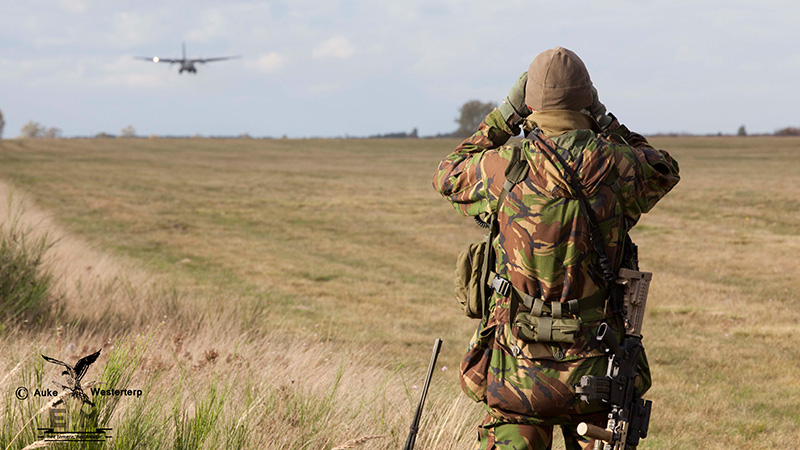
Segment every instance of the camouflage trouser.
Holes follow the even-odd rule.
[[[477,450],[551,450],[553,431],[553,425],[536,425],[505,423],[498,423],[487,415],[483,425],[479,426]],[[603,414],[587,415],[583,418],[577,419],[573,425],[561,425],[562,433],[564,438],[566,450],[581,450],[594,448],[594,441],[585,439],[577,434],[576,427],[580,421],[586,421],[604,428],[607,415]]]

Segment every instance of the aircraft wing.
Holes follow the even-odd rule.
[[[182,61],[179,59],[170,59],[155,57],[134,57],[135,59],[142,60],[150,61],[156,63],[178,63]]]
[[[238,56],[215,57],[211,58],[205,58],[191,59],[190,61],[194,63],[202,63],[218,61],[226,60],[235,59],[241,58],[241,56],[236,55]]]

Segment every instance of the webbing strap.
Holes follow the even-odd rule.
[[[552,330],[553,318],[546,316],[541,316],[537,318],[537,332],[538,334],[537,339],[541,341],[547,342],[552,339]]]
[[[498,197],[496,208],[493,214],[496,217],[499,213],[506,196],[513,188],[513,187],[524,179],[529,167],[526,160],[523,159],[521,155],[521,150],[519,146],[514,146],[512,152],[512,156],[506,168],[505,173],[506,179],[503,185],[501,192]]]
[[[522,181],[527,173],[528,169],[527,161],[522,158],[521,153],[521,148],[518,146],[514,146],[512,153],[512,159],[506,169],[505,173],[506,179],[512,183],[512,186]]]
[[[551,305],[551,314],[554,319],[558,319],[562,318],[562,303],[560,302],[551,302],[550,307]]]
[[[607,296],[605,291],[598,291],[594,294],[588,297],[580,299],[573,299],[562,302],[546,302],[541,298],[529,295],[514,286],[507,280],[492,272],[487,284],[491,286],[499,294],[504,297],[509,297],[537,317],[543,314],[549,313],[556,319],[561,318],[565,315],[570,315],[579,316],[583,313],[596,310],[599,308],[604,308]],[[594,318],[594,313],[590,315]]]
[[[493,212],[493,216],[496,216],[498,214],[507,194],[513,189],[514,184],[510,180],[506,180],[504,184],[500,194],[499,194],[497,203],[496,207],[496,211]]]
[[[521,302],[520,303],[530,310],[533,309],[534,301],[535,303],[536,298],[528,294],[527,294],[520,290],[516,290],[516,292],[519,296],[521,298]]]
[[[531,313],[535,316],[541,316],[544,306],[544,301],[540,298],[536,298],[532,307],[531,308]]]
[[[505,280],[490,271],[495,267],[496,260],[492,243],[499,233],[499,226],[497,218],[507,195],[513,188],[517,184],[525,178],[529,166],[526,160],[522,158],[520,146],[513,146],[511,158],[505,170],[506,179],[497,200],[495,209],[491,214],[489,218],[489,228],[488,247],[484,253],[483,270],[488,272],[486,277],[487,283],[496,289],[502,289],[502,285],[494,286],[495,280]],[[481,309],[483,313],[483,318],[487,317],[489,300],[485,288],[481,291]]]

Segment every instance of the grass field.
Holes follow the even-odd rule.
[[[474,323],[462,316],[451,293],[453,264],[459,250],[482,234],[470,220],[459,216],[430,186],[435,166],[458,142],[445,140],[314,140],[96,139],[0,141],[0,178],[4,198],[12,191],[11,215],[21,207],[30,233],[53,240],[45,265],[54,273],[50,312],[5,325],[0,362],[0,448],[22,449],[36,440],[36,427],[47,421],[39,411],[50,398],[15,399],[17,386],[51,387],[59,372],[41,360],[39,353],[71,361],[99,348],[103,352],[85,379],[144,390],[143,398],[99,399],[114,433],[111,448],[399,448],[405,440],[434,337],[445,341],[416,448],[470,448],[481,410],[460,393],[456,370]],[[800,440],[800,343],[798,297],[800,281],[800,138],[661,138],[653,143],[669,150],[681,165],[682,181],[634,230],[644,270],[655,272],[643,333],[653,373],[651,434],[640,448],[777,448]]]

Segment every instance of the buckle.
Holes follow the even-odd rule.
[[[497,293],[503,297],[508,297],[509,293],[510,293],[511,283],[503,278],[500,277],[496,275],[493,279],[491,286]]]

